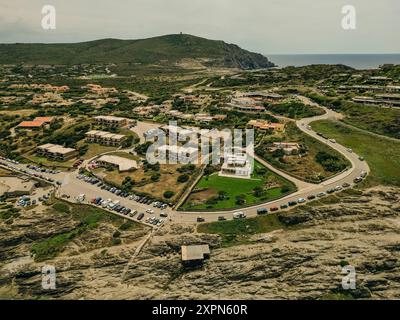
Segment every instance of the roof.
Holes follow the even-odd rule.
[[[95,119],[101,119],[111,121],[119,121],[126,120],[125,118],[112,116],[96,116]]]
[[[76,150],[77,149],[70,148],[66,148],[62,146],[53,144],[46,144],[44,145],[38,146],[38,148],[43,149],[47,151],[52,153],[67,154],[71,152],[75,152]]]
[[[129,170],[138,168],[138,164],[137,161],[117,156],[109,155],[104,155],[99,158],[96,160],[118,166],[119,167],[119,171],[127,171]]]
[[[17,177],[0,177],[0,195],[7,193],[19,192],[23,191],[24,192],[30,192],[33,190],[35,183],[31,181],[26,181],[21,179]]]
[[[35,127],[39,127],[43,126],[44,122],[40,121],[23,121],[17,126],[20,127],[25,127],[30,128]]]
[[[98,137],[110,139],[116,139],[120,140],[126,137],[125,136],[125,135],[110,133],[110,132],[94,130],[92,130],[88,132],[87,131],[86,136],[90,135],[94,135]]]
[[[54,119],[54,117],[37,117],[33,120],[36,121],[38,121],[46,123],[47,122],[52,122]]]
[[[210,253],[209,245],[192,245],[190,246],[183,246],[181,247],[182,253],[182,261],[183,261],[203,260],[205,258],[204,255],[209,255]]]

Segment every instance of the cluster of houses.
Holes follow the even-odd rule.
[[[66,148],[60,145],[52,144],[44,144],[36,148],[37,155],[48,159],[54,161],[64,162],[78,156],[78,151],[73,148]],[[91,130],[85,134],[86,142],[91,143],[97,143],[102,145],[118,147],[126,140],[126,135],[112,133],[110,132],[98,130]],[[93,119],[95,124],[103,127],[116,128],[125,126],[129,121],[125,118],[110,116],[98,116]],[[19,124],[17,128],[34,129],[40,128],[47,124],[55,121],[54,117],[38,117],[31,121],[24,121]]]
[[[228,107],[234,110],[247,113],[260,113],[266,111],[266,108],[264,107],[264,103],[275,103],[281,101],[284,97],[280,95],[275,93],[259,92],[249,92],[247,93],[236,93],[231,99],[230,103],[228,103]]]
[[[87,84],[87,85],[80,88],[88,90],[91,93],[99,96],[108,94],[113,93],[118,93],[118,90],[115,88],[106,88],[96,84]]]
[[[12,89],[18,89],[37,90],[55,92],[65,92],[71,89],[67,86],[56,86],[48,84],[12,84],[7,88]]]
[[[214,121],[222,121],[226,119],[227,115],[219,114],[215,115],[211,115],[207,113],[187,114],[177,110],[169,110],[165,113],[173,118],[179,119],[195,121],[199,123],[208,123]]]

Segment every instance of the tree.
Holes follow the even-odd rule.
[[[264,195],[265,195],[265,190],[260,186],[258,186],[253,189],[253,193],[255,197],[260,197]]]
[[[190,175],[184,174],[183,174],[179,176],[177,180],[179,183],[184,183],[188,181],[190,177],[188,176]]]
[[[172,191],[165,191],[167,192],[163,192],[165,193],[163,194],[164,198],[169,199],[173,197],[175,193]]]
[[[239,194],[241,195],[236,196],[236,204],[239,205],[244,205],[246,202],[246,196],[243,194]]]

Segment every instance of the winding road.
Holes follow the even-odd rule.
[[[319,184],[312,184],[297,179],[275,168],[265,161],[259,158],[257,160],[274,172],[293,182],[297,187],[298,191],[282,198],[265,203],[241,209],[225,211],[201,212],[191,212],[177,211],[170,208],[162,211],[167,212],[169,221],[180,223],[195,223],[200,215],[207,222],[217,221],[219,216],[223,216],[228,220],[233,219],[233,213],[240,211],[245,213],[246,217],[253,217],[257,216],[257,209],[264,208],[270,209],[273,207],[279,207],[291,201],[296,201],[301,198],[307,199],[308,196],[317,194],[347,183],[352,185],[355,178],[360,176],[362,170],[369,174],[370,170],[368,164],[360,159],[359,155],[349,151],[347,147],[323,138],[311,129],[310,124],[315,121],[322,120],[338,120],[342,118],[342,115],[312,102],[308,98],[301,96],[297,96],[303,103],[317,106],[325,110],[326,113],[320,116],[303,119],[296,121],[296,125],[301,131],[310,136],[329,146],[340,153],[350,161],[351,167],[345,171]],[[69,196],[71,201],[81,194],[85,194],[87,200],[97,197],[101,197],[107,199],[119,200],[122,205],[133,210],[144,212],[148,209],[154,209],[156,218],[160,214],[160,210],[154,208],[150,205],[141,204],[126,198],[118,197],[110,193],[95,186],[77,179],[77,171],[72,172],[61,172],[55,175],[43,173],[44,177],[51,178],[62,183],[60,187],[54,184],[58,196],[65,195]],[[0,166],[16,171],[22,172],[26,175],[33,175],[25,164],[10,164],[4,161],[0,161]],[[148,217],[153,215],[146,213],[143,222]],[[124,218],[137,221],[136,219],[124,216]]]

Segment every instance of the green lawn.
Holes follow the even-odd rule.
[[[344,125],[339,122],[327,121],[318,121],[312,123],[312,128],[316,131],[321,132],[332,138],[336,139],[341,144],[350,147],[358,154],[364,157],[370,166],[372,173],[368,180],[374,185],[378,184],[400,186],[400,141],[398,142],[373,135],[349,127]]]
[[[115,150],[118,148],[111,146],[104,146],[99,144],[93,143],[88,143],[88,150],[85,154],[85,155],[80,158],[82,158],[86,160],[90,159],[96,156],[97,155],[107,152],[110,152]],[[84,144],[82,140],[82,143],[79,143],[82,145]],[[77,145],[80,146],[79,144]]]
[[[196,186],[194,190],[205,190],[206,194],[211,196],[205,200],[211,199],[220,192],[225,192],[226,194],[224,198],[214,203],[209,203],[193,204],[190,196],[181,209],[185,210],[201,210],[224,209],[229,209],[238,208],[278,198],[285,194],[295,190],[295,186],[288,181],[278,176],[265,168],[259,163],[255,161],[255,169],[251,179],[245,179],[226,177],[221,177],[216,173],[212,175],[203,177]],[[263,194],[257,197],[254,193],[255,187],[261,187],[265,190]],[[241,195],[245,198],[245,204],[236,204],[236,197]],[[277,184],[280,186],[269,188],[268,186],[268,183]],[[257,169],[264,169],[266,173],[257,173]],[[213,191],[211,193],[207,193],[209,191]]]

